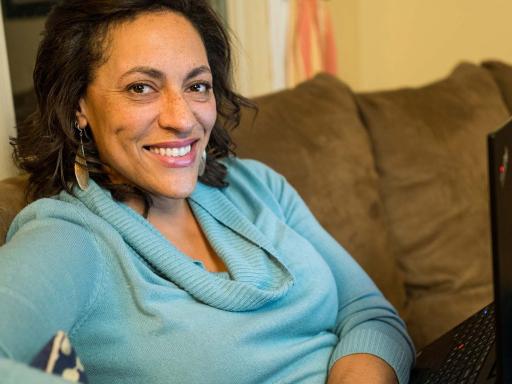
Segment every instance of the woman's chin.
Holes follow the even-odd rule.
[[[183,181],[179,182],[172,183],[163,183],[156,189],[151,191],[150,193],[153,199],[157,199],[162,201],[169,200],[171,201],[176,200],[180,200],[188,198],[194,190],[197,184],[197,178],[196,180],[185,183]]]

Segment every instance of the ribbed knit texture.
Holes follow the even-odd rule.
[[[330,366],[347,354],[362,352],[378,355],[394,368],[402,384],[407,382],[414,351],[403,324],[393,309],[355,262],[319,225],[293,189],[280,176],[257,162],[227,159],[229,188],[218,189],[199,184],[189,199],[189,203],[210,244],[227,266],[229,273],[209,273],[199,262],[180,252],[149,223],[126,205],[112,200],[110,194],[93,183],[86,192],[77,191],[76,197],[63,193],[54,199],[43,199],[26,208],[15,220],[9,232],[9,241],[0,251],[0,309],[9,308],[0,315],[0,356],[21,362],[28,362],[59,328],[67,332],[92,384],[151,383],[324,383]],[[33,384],[55,382],[23,365],[0,357],[0,377],[3,383],[29,382]]]
[[[242,311],[253,310],[278,299],[285,295],[293,280],[285,266],[278,261],[277,253],[264,237],[229,203],[217,189],[199,184],[190,199],[197,218],[206,226],[205,230],[215,250],[215,239],[222,239],[224,249],[228,249],[226,262],[233,279],[225,279],[200,268],[171,244],[142,217],[128,208],[119,210],[120,203],[114,202],[109,194],[92,181],[87,191],[75,190],[79,199],[93,212],[110,223],[137,252],[165,277],[179,286],[203,303],[221,309],[231,311]],[[214,225],[213,220],[217,220],[226,226]],[[240,243],[240,235],[249,241]],[[213,207],[209,212],[204,209],[208,205]],[[217,246],[217,250],[222,256],[222,250]]]

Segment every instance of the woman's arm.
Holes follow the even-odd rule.
[[[28,364],[53,336],[61,329],[72,336],[75,327],[80,319],[85,317],[91,308],[95,296],[98,296],[99,280],[102,267],[98,261],[96,243],[90,233],[83,227],[74,223],[56,218],[31,216],[29,209],[15,223],[10,232],[10,241],[0,248],[0,349],[0,375],[2,383],[60,383],[66,382],[57,377],[32,368]]]
[[[2,384],[18,384],[22,383],[39,384],[68,384],[71,382],[59,376],[45,373],[41,370],[36,369],[10,359],[2,358],[0,356],[0,376]]]
[[[379,384],[394,384],[398,383],[397,377],[392,367],[382,359],[376,356],[368,354],[353,354],[342,357],[335,363],[329,373],[327,384],[366,384],[370,383]]]
[[[255,163],[254,170],[259,173],[258,177],[272,192],[279,205],[287,225],[312,244],[328,265],[336,283],[338,299],[338,314],[334,333],[338,336],[339,341],[332,354],[329,367],[337,378],[343,376],[342,368],[357,362],[357,366],[351,367],[356,372],[360,363],[373,367],[380,372],[382,366],[381,362],[386,362],[384,367],[391,367],[400,383],[406,383],[414,360],[414,347],[407,333],[404,322],[400,319],[396,311],[382,295],[370,278],[354,260],[319,224],[295,190],[288,184],[284,178],[263,165]]]

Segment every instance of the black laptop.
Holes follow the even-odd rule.
[[[438,339],[418,353],[416,365],[412,373],[411,384],[447,383],[487,383],[512,384],[512,120],[509,120],[501,129],[488,135],[489,179],[494,285],[494,302],[490,304]]]

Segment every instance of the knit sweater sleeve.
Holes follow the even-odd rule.
[[[344,356],[356,353],[366,353],[375,355],[386,361],[394,370],[401,384],[408,382],[410,372],[414,359],[414,347],[407,333],[405,325],[391,305],[383,296],[368,276],[354,260],[320,225],[298,194],[283,177],[265,166],[255,162],[253,166],[261,180],[270,188],[279,205],[287,224],[314,246],[329,266],[336,282],[338,298],[338,312],[335,331],[339,338],[338,343],[333,352],[329,366],[330,369],[336,361]]]
[[[0,306],[1,310],[0,323],[0,376],[3,384],[18,383],[63,383],[67,382],[57,377],[32,368],[28,364],[50,339],[60,330],[66,332],[71,339],[89,313],[98,292],[101,270],[96,244],[91,234],[79,223],[63,219],[67,215],[73,217],[73,208],[65,207],[59,212],[58,202],[41,203],[35,208],[30,207],[20,214],[11,228],[8,241],[0,250]]]

